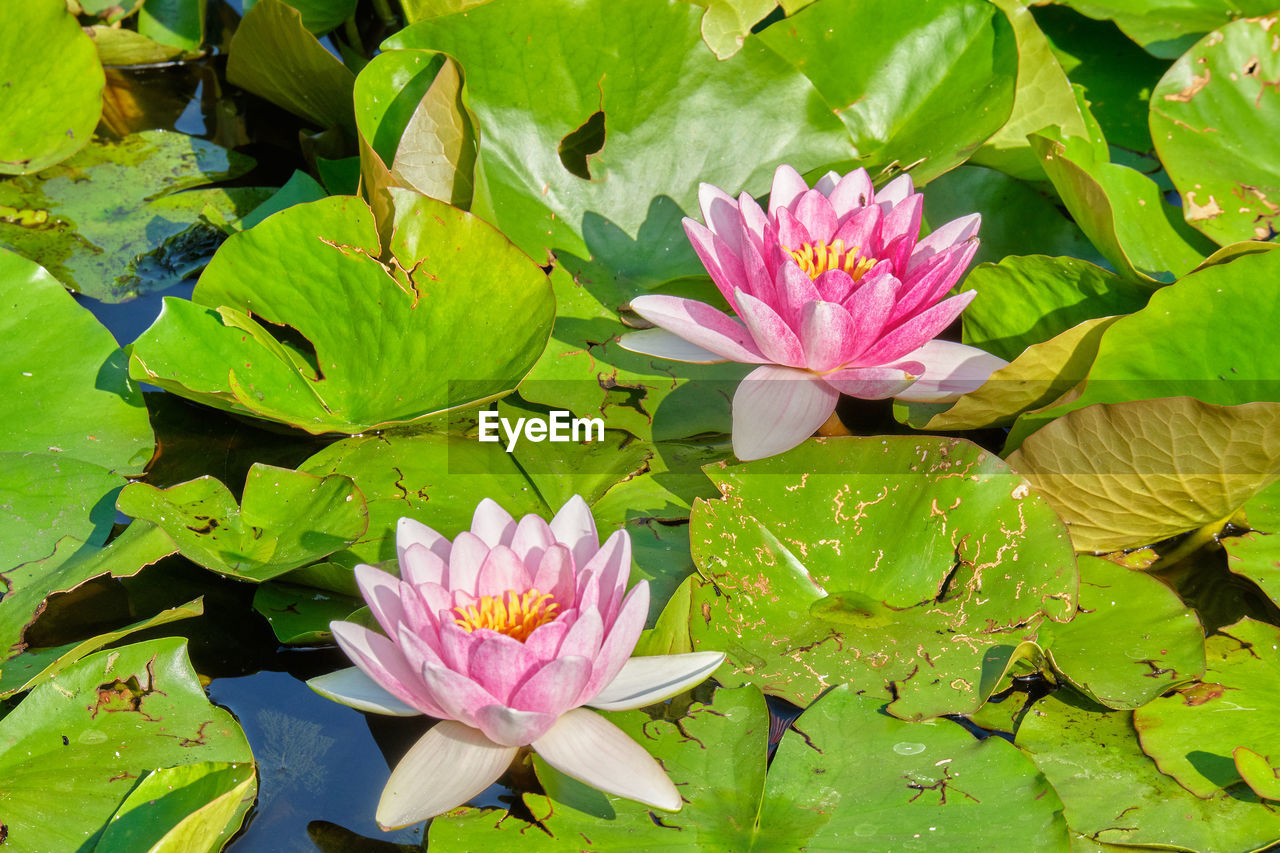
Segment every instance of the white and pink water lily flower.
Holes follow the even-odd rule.
[[[648,613],[649,588],[643,579],[627,592],[632,547],[626,531],[616,531],[601,546],[590,508],[575,495],[549,523],[531,513],[516,521],[492,499],[479,503],[470,528],[451,541],[416,520],[400,519],[397,535],[400,578],[364,564],[355,569],[358,586],[385,635],[350,622],[332,622],[332,633],[356,666],[308,681],[320,694],[364,711],[397,715],[425,714],[443,720],[426,732],[394,769],[379,802],[376,819],[383,828],[401,827],[438,815],[467,801],[499,778],[522,746],[531,746],[549,765],[595,788],[666,810],[679,810],[683,800],[654,757],[610,722],[582,705],[605,710],[629,710],[662,701],[705,680],[725,659],[718,651],[631,658]]]
[[[686,217],[683,224],[695,250],[737,318],[699,301],[667,295],[644,295],[631,300],[631,309],[658,328],[623,335],[620,345],[635,352],[694,363],[733,361],[761,365],[741,381],[733,400],[733,448],[743,460],[768,457],[798,445],[832,415],[840,394],[867,399],[895,398],[944,402],[976,388],[1007,362],[973,347],[935,339],[976,296],[974,291],[943,299],[970,263],[977,249],[978,213],[949,222],[919,240],[924,198],[904,174],[877,192],[864,168],[846,174],[828,173],[811,189],[793,167],[782,165],[775,174],[767,213],[745,192],[736,199],[705,183],[698,194],[705,225]]]

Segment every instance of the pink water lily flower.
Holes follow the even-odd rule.
[[[503,773],[522,746],[532,746],[550,766],[596,788],[666,810],[679,810],[683,801],[659,764],[616,726],[582,705],[607,710],[634,709],[660,701],[702,682],[725,658],[717,652],[631,658],[648,612],[649,594],[646,580],[626,591],[631,565],[631,544],[626,531],[616,531],[601,546],[590,508],[575,495],[549,523],[532,514],[516,521],[492,499],[479,503],[470,528],[451,541],[420,522],[402,518],[396,531],[400,578],[364,564],[356,568],[356,581],[384,634],[344,620],[330,624],[337,642],[357,666],[309,680],[309,685],[323,695],[365,711],[401,715],[425,714],[439,719],[399,762],[382,793],[375,818],[384,829],[405,826],[453,809],[482,791]]]
[[[976,295],[973,291],[942,299],[968,267],[978,246],[978,213],[949,222],[919,240],[923,198],[904,174],[877,192],[864,168],[844,176],[829,172],[811,189],[793,167],[783,165],[775,173],[767,214],[746,192],[736,199],[705,183],[698,194],[705,225],[686,217],[683,224],[696,252],[738,318],[693,299],[647,294],[631,300],[631,309],[659,328],[623,335],[619,344],[632,351],[681,361],[703,363],[730,361],[761,365],[743,380],[733,398],[733,447],[740,459],[762,458],[791,449],[813,433],[834,411],[840,394],[867,399],[950,400],[977,387],[1006,362],[970,346],[933,339],[955,319]]]

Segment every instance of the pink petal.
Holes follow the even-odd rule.
[[[838,371],[824,375],[823,380],[834,389],[848,396],[864,399],[885,399],[899,393],[910,386],[916,379],[917,374],[910,374],[900,366],[854,368]]]
[[[779,209],[776,219],[779,244],[789,250],[797,250],[807,243],[816,243],[817,239],[812,236],[807,227],[786,207]]]
[[[421,589],[442,589],[437,585],[431,584],[418,587],[406,581],[401,581],[399,587],[400,603],[402,608],[401,625],[418,635],[425,635],[430,643],[438,644],[439,607],[431,606],[436,604],[448,606],[447,596],[439,596],[432,590],[430,604]]]
[[[886,243],[879,249],[878,254],[883,260],[887,261],[891,270],[898,271],[905,269],[906,264],[916,239],[908,234],[902,234]]]
[[[837,228],[837,216],[830,202],[825,195],[817,190],[809,190],[800,196],[795,207],[796,218],[804,225],[810,236],[811,241],[825,241],[830,242]]]
[[[741,256],[745,237],[743,231],[743,221],[737,202],[730,196],[718,188],[702,182],[699,187],[698,199],[704,222],[711,232],[722,239],[730,251]]]
[[[484,736],[479,730],[456,722],[444,721],[434,726],[414,744],[393,770],[379,801],[376,814],[377,823],[385,830],[398,829],[441,814],[461,805],[482,792],[506,770],[517,753],[517,748],[500,746]]]
[[[981,216],[977,212],[944,224],[919,241],[908,263],[908,272],[931,257],[953,246],[973,238],[977,233],[981,224]]]
[[[577,618],[577,610],[570,610],[561,613],[556,620],[536,628],[525,641],[526,648],[539,660],[545,662],[552,660],[556,657],[561,646],[565,635]]]
[[[510,514],[492,499],[484,498],[477,506],[473,516],[470,531],[490,547],[509,544],[516,525]]]
[[[574,495],[564,504],[550,523],[550,528],[555,539],[569,548],[574,560],[575,567],[582,567],[599,549],[599,538],[594,518],[588,505],[580,495]]]
[[[778,210],[790,208],[802,194],[809,189],[808,185],[796,170],[791,166],[783,164],[776,169],[771,191],[768,212],[770,218],[776,218]]]
[[[475,714],[477,726],[487,739],[504,746],[517,747],[527,745],[546,734],[557,723],[558,715],[544,712],[517,710],[500,705],[490,705],[477,710]]]
[[[840,179],[835,188],[829,195],[833,209],[842,222],[851,212],[871,204],[874,198],[873,184],[865,168],[859,168]]]
[[[850,348],[843,363],[848,363],[859,356],[877,342],[894,309],[900,282],[889,273],[865,278],[844,305],[856,326],[850,336],[856,344]]]
[[[850,275],[842,269],[837,268],[825,271],[812,281],[818,293],[817,300],[830,302],[843,303],[854,289],[856,284]]]
[[[592,669],[592,663],[588,658],[575,656],[557,658],[539,669],[523,683],[515,693],[510,704],[515,708],[552,714],[558,716],[578,704],[576,700],[589,679]]]
[[[442,559],[448,561],[451,545],[449,540],[431,528],[411,518],[403,517],[397,522],[397,556],[403,558],[404,550],[416,542],[436,554]]]
[[[834,412],[838,396],[834,390],[808,371],[767,365],[758,368],[742,380],[735,393],[732,406],[733,416],[732,442],[735,454],[744,461],[768,457],[792,448],[804,441]]]
[[[923,209],[923,195],[913,194],[887,212],[881,224],[880,237],[881,245],[886,246],[896,239],[906,236],[912,238],[911,245],[914,249],[916,237],[918,239]],[[910,255],[909,250],[906,255]]]
[[[564,714],[552,729],[533,743],[533,748],[547,763],[569,776],[600,790],[637,801],[650,806],[671,811],[678,810],[682,804],[680,795],[663,770],[647,752],[618,728],[593,712],[578,708]]]
[[[401,551],[399,559],[401,577],[415,585],[434,583],[439,584],[443,579],[447,565],[446,559],[442,559],[440,555],[417,541]]]
[[[405,625],[400,625],[396,635],[397,644],[404,656],[407,665],[417,672],[425,665],[440,667],[446,666],[435,648],[422,637],[414,632]]]
[[[634,650],[647,619],[650,599],[647,581],[643,580],[636,584],[624,598],[616,618],[594,658],[591,676],[577,703],[586,703],[615,678]]]
[[[547,548],[555,543],[555,537],[546,521],[537,515],[530,513],[521,518],[516,527],[510,546],[517,556],[528,565],[537,565]]]
[[[919,380],[903,391],[894,395],[901,399],[928,402],[945,402],[974,391],[988,380],[993,372],[1007,366],[1008,362],[977,348],[949,341],[933,340],[906,356],[924,364],[924,372]]]
[[[522,560],[508,547],[499,545],[491,549],[485,559],[477,576],[476,585],[476,595],[498,597],[510,590],[520,595],[532,587],[532,580]]]
[[[559,657],[582,656],[594,660],[599,653],[604,637],[604,629],[601,615],[595,607],[585,607],[579,611],[578,619],[570,626],[557,652]]]
[[[417,671],[409,667],[403,654],[388,638],[353,623],[334,621],[329,624],[333,636],[346,655],[370,678],[398,699],[430,716],[443,717],[442,709],[423,685]]]
[[[822,298],[815,281],[802,271],[794,259],[789,257],[778,266],[775,276],[776,300],[770,304],[786,325],[798,328],[803,312],[804,306],[808,303]]]
[[[833,302],[813,301],[805,305],[801,327],[801,337],[809,370],[824,372],[843,364],[856,346],[856,325],[854,320],[842,306]]]
[[[771,362],[799,368],[804,365],[804,354],[798,337],[782,317],[766,303],[742,291],[737,291],[739,313],[760,350]]]
[[[453,543],[444,585],[451,590],[463,590],[475,595],[476,580],[480,569],[490,549],[483,539],[465,530],[457,536]]]
[[[584,573],[589,572],[598,579],[599,593],[597,601],[583,601],[584,605],[598,605],[606,631],[612,625],[628,581],[631,567],[631,542],[626,530],[618,530],[608,538],[600,550],[583,568]]]
[[[715,308],[700,302],[679,297],[650,294],[631,299],[631,308],[642,317],[700,347],[730,360],[746,363],[760,363],[767,360],[742,324]]]
[[[870,366],[887,364],[903,357],[940,333],[964,310],[976,295],[976,291],[968,291],[939,303],[928,309],[907,319],[884,335],[876,345],[857,358],[858,366]]]
[[[904,173],[893,180],[875,194],[875,202],[879,205],[883,212],[888,213],[891,207],[901,203],[914,193],[912,180],[909,174]]]
[[[917,313],[923,308],[933,305],[947,293],[961,277],[971,261],[978,247],[977,240],[951,248],[920,264],[904,285],[904,290],[889,320],[890,324],[894,324],[904,317]]]
[[[547,549],[539,563],[534,576],[532,586],[541,592],[550,594],[560,606],[562,611],[574,605],[575,575],[572,556],[567,546],[557,543]]]
[[[618,344],[622,349],[644,355],[688,363],[710,364],[730,361],[726,357],[703,348],[684,339],[665,329],[656,328],[625,333],[618,340]]]
[[[404,617],[400,589],[400,580],[389,574],[366,564],[360,564],[354,568],[354,577],[363,597],[378,623],[389,636],[394,636],[398,626]]]
[[[763,254],[764,248],[764,236],[768,221],[766,214],[752,196],[744,192],[738,198],[738,205],[742,218],[744,233],[749,236],[751,243],[758,253]]]
[[[752,245],[748,245],[743,248],[742,260],[747,284],[743,289],[754,296],[768,302],[774,299],[774,288],[770,268],[765,262],[759,249]]]
[[[815,182],[814,189],[820,192],[825,196],[830,196],[832,192],[838,184],[841,178],[838,172],[833,170],[829,171]]]
[[[467,631],[451,619],[447,621],[442,619],[439,632],[440,650],[441,657],[446,667],[458,672],[464,672],[468,670],[471,645],[479,639]]]
[[[683,222],[686,233],[696,253],[719,290],[733,306],[733,293],[736,288],[747,286],[746,276],[740,260],[733,252],[724,240],[696,221],[686,218]]]
[[[470,646],[467,674],[471,679],[501,703],[508,704],[514,691],[541,664],[537,657],[520,641],[500,633],[486,629],[479,629],[472,633],[480,638]]]
[[[475,714],[479,709],[489,705],[502,704],[486,690],[471,679],[448,668],[425,666],[421,671],[421,679],[433,699],[444,712],[436,715],[445,719],[452,719],[475,727]]]
[[[874,257],[875,248],[879,245],[877,237],[882,217],[881,209],[874,204],[854,211],[845,219],[836,231],[834,239],[842,240],[847,253],[857,251],[860,257]]]

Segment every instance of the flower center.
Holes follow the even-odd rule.
[[[857,258],[859,247],[845,249],[843,239],[836,239],[829,246],[824,239],[816,244],[806,242],[797,250],[785,249],[795,259],[799,266],[811,279],[815,279],[823,273],[835,269],[843,269],[856,282],[875,265],[876,261],[872,258]]]
[[[535,629],[554,620],[559,606],[548,593],[543,593],[536,589],[531,589],[522,595],[510,590],[499,596],[482,596],[474,605],[452,608],[456,623],[468,633],[480,628],[492,630],[524,642]]]

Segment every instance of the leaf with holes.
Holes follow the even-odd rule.
[[[98,833],[128,800],[137,780],[155,770],[213,762],[239,765],[238,779],[252,779],[253,758],[244,735],[229,712],[210,703],[188,659],[185,639],[165,638],[96,653],[35,688],[0,723],[0,740],[7,748],[0,755],[0,773],[7,782],[0,792],[0,809],[8,830],[7,844],[18,850],[79,849],[85,839]],[[172,810],[161,805],[151,815],[169,825],[153,825],[147,832],[164,831],[191,813],[187,808]],[[154,802],[170,804],[168,796]]]
[[[504,394],[517,384],[543,351],[555,309],[547,277],[531,260],[480,219],[429,198],[397,189],[395,230],[388,246],[380,246],[370,209],[358,198],[334,197],[292,207],[227,240],[202,276],[190,302],[167,298],[159,320],[132,345],[132,374],[180,395],[222,409],[292,425],[314,433],[356,433],[422,418]]]
[[[1134,722],[1143,750],[1165,772],[1198,797],[1209,798],[1242,780],[1232,754],[1237,747],[1245,747],[1263,754],[1276,753],[1275,731],[1280,727],[1280,628],[1246,618],[1206,639],[1207,668],[1202,680],[1172,692],[1135,711]]]
[[[1280,403],[1259,402],[1230,407],[1214,406],[1184,396],[1095,406],[1068,413],[1027,438],[1007,459],[1050,503],[1068,525],[1074,545],[1078,551],[1110,551],[1147,545],[1214,522],[1220,526],[1254,495],[1280,478]]]
[[[1269,240],[1280,232],[1280,146],[1271,130],[1280,123],[1280,54],[1274,17],[1236,21],[1208,35],[1172,66],[1151,94],[1150,124],[1157,152],[1182,196],[1185,220],[1221,245],[1244,240]]]
[[[1043,618],[1063,620],[1075,612],[1076,568],[1066,531],[1047,504],[998,458],[966,441],[895,436],[815,440],[770,460],[706,469],[725,497],[696,504],[690,521],[693,555],[703,581],[694,588],[692,633],[695,649],[724,649],[729,659],[716,676],[723,684],[751,683],[803,706],[833,684],[848,682],[872,695],[895,699],[889,712],[907,720],[974,711],[985,701]]]

